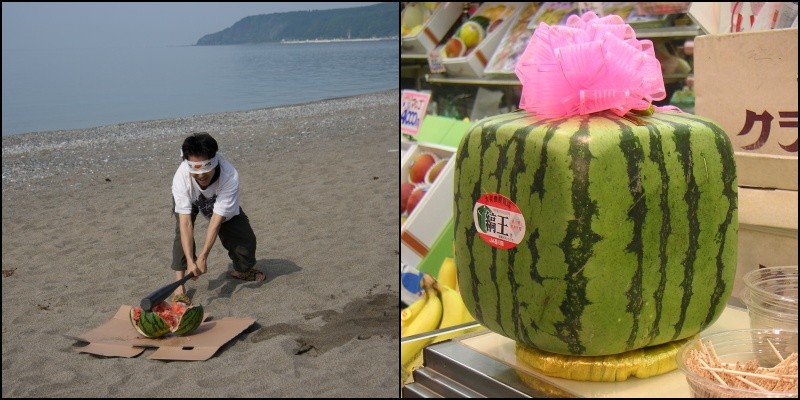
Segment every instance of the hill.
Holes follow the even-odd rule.
[[[328,10],[298,11],[258,15],[245,17],[230,27],[218,32],[205,35],[197,41],[196,45],[218,45],[275,42],[283,40],[304,40],[327,39],[393,37],[398,36],[400,30],[399,21],[399,3],[382,3],[369,6]]]

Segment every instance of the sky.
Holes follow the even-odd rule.
[[[204,35],[221,31],[247,16],[280,12],[358,7],[370,5],[377,2],[360,3],[356,2],[344,3],[311,2],[305,3],[239,3],[235,2],[217,3],[194,2],[190,3],[56,3],[2,2],[2,46],[3,50],[18,49],[59,49],[105,47],[130,47],[193,45]]]

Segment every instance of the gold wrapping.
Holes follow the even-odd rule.
[[[606,382],[623,381],[632,376],[639,378],[646,378],[667,373],[677,368],[675,356],[682,345],[696,336],[688,338],[618,354],[603,356],[570,356],[546,352],[528,347],[519,343],[516,344],[516,355],[518,363],[528,366],[548,376],[583,381],[601,381]],[[530,385],[531,380],[526,377],[522,381]],[[522,370],[519,376],[526,374]]]

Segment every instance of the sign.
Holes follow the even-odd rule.
[[[737,180],[738,186],[789,190],[798,191],[798,92],[787,88],[796,87],[798,72],[798,29],[778,29],[774,30],[728,34],[702,35],[695,38],[694,60],[695,92],[695,114],[713,120],[724,130],[730,139],[736,160]],[[758,89],[746,91],[747,95],[741,95],[748,87]]]
[[[428,53],[428,60],[429,68],[431,73],[442,73],[446,72],[446,68],[444,66],[442,62],[440,47],[437,47]]]
[[[430,99],[430,93],[419,92],[408,90],[403,90],[401,100],[401,113],[400,117],[401,133],[412,135],[417,135],[426,112],[428,103]]]
[[[486,193],[475,204],[473,211],[474,225],[480,236],[485,242],[494,247],[506,250],[516,247],[522,240],[525,233],[525,220],[516,204],[505,196],[495,193]]]

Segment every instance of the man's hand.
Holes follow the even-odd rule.
[[[196,280],[198,276],[205,272],[206,267],[205,264],[205,260],[203,260],[203,264],[202,271],[200,268],[198,264],[198,263],[190,261],[187,260],[187,273],[192,273],[194,276],[190,279],[195,280]]]
[[[225,219],[220,214],[213,213],[210,219],[205,238],[205,242],[203,247],[195,261],[195,276],[198,276],[207,272],[207,258],[216,239],[222,223]]]
[[[195,278],[200,275],[206,273],[207,269],[207,261],[206,256],[200,255],[202,256],[199,256],[195,263],[197,272],[195,272]]]

